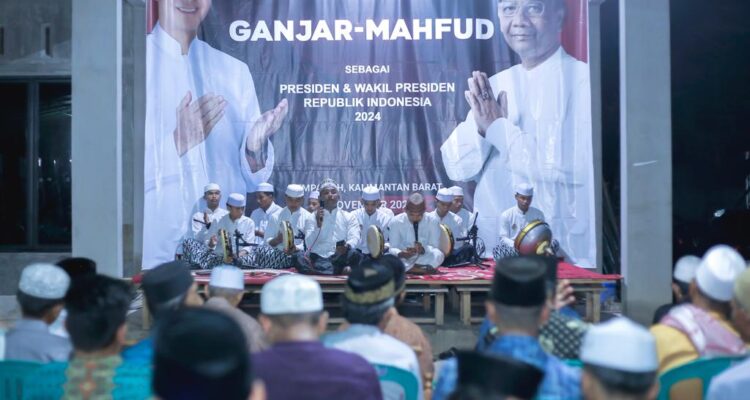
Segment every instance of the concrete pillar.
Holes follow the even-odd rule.
[[[620,0],[619,4],[620,40],[621,187],[621,227],[622,273],[624,277],[624,304],[626,314],[642,323],[650,323],[655,307],[671,300],[672,228],[671,119],[670,52],[670,20],[668,0]]]
[[[90,257],[96,261],[102,273],[118,277],[123,276],[122,148],[122,1],[73,0],[72,49],[72,191],[73,255]]]
[[[123,89],[123,129],[122,133],[123,155],[123,211],[124,257],[123,271],[125,276],[132,276],[140,271],[142,256],[142,235],[144,172],[145,121],[146,43],[146,11],[145,2],[141,0],[128,0],[123,3]]]
[[[600,23],[600,5],[606,0],[590,0],[588,12],[589,48],[589,60],[591,95],[591,108],[593,159],[594,165],[595,217],[597,256],[596,264],[597,271],[601,272],[603,267],[603,178],[602,155],[602,107],[601,78],[601,46]]]

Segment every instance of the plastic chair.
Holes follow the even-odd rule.
[[[372,364],[376,370],[383,392],[384,398],[391,398],[391,396],[386,396],[386,392],[392,392],[397,391],[403,393],[403,400],[417,400],[419,388],[419,384],[417,379],[412,372],[399,368],[387,365],[377,364]],[[400,389],[394,390],[397,385]]]
[[[658,400],[669,400],[671,388],[676,384],[685,380],[699,379],[702,384],[702,397],[705,398],[707,392],[711,381],[714,377],[727,369],[743,360],[746,356],[720,356],[722,357],[700,358],[688,363],[671,369],[665,372],[659,377],[660,385],[660,390]]]
[[[583,367],[583,364],[581,360],[577,359],[562,359],[561,361],[568,366],[575,368],[579,368],[579,369]]]
[[[0,361],[0,399],[22,399],[23,382],[24,378],[43,365],[41,363],[21,361]]]

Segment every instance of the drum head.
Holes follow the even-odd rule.
[[[439,248],[447,258],[450,255],[453,249],[454,243],[454,239],[452,233],[450,229],[447,225],[441,223],[440,225],[439,223],[440,229]]]
[[[367,231],[367,244],[370,254],[374,258],[378,258],[382,255],[384,251],[384,247],[385,243],[384,238],[382,231],[379,227],[375,225],[371,225]]]
[[[518,251],[520,255],[527,255],[544,254],[545,249],[548,247],[552,239],[552,233],[548,224],[539,220],[535,220],[528,224],[518,235],[515,241],[515,247]]]
[[[281,221],[279,228],[279,230],[282,234],[282,241],[284,248],[288,250],[292,250],[295,248],[294,241],[294,235],[292,227],[290,221]]]

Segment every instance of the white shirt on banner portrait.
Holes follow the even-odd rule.
[[[223,258],[224,254],[219,235],[219,230],[222,229],[226,231],[231,244],[232,251],[235,256],[239,255],[240,251],[252,252],[252,247],[240,245],[238,249],[235,233],[239,232],[241,236],[240,242],[244,241],[250,243],[254,236],[255,228],[254,222],[249,218],[243,215],[239,219],[232,221],[228,213],[216,224],[212,226],[209,232],[209,238],[215,235],[218,239],[215,252]]]
[[[479,213],[477,224],[480,236],[489,250],[498,244],[497,228],[501,211],[513,206],[513,189],[519,182],[530,182],[536,189],[534,200],[539,209],[545,212],[554,236],[575,264],[591,268],[596,261],[594,193],[589,66],[571,57],[560,46],[556,52],[529,71],[519,64],[493,75],[489,80],[495,97],[502,91],[506,91],[508,103],[508,118],[499,118],[490,125],[483,138],[479,133],[471,111],[464,122],[458,125],[441,147],[443,162],[448,176],[455,181],[477,181],[474,197],[474,211]]]
[[[311,224],[315,224],[314,216],[304,208],[300,207],[297,211],[293,213],[285,206],[280,212],[272,215],[268,218],[267,226],[264,237],[267,244],[277,236],[279,232],[279,226],[282,221],[289,221],[295,237],[299,231],[305,233],[308,229],[312,229]],[[303,250],[303,244],[301,239],[294,239],[295,247],[299,250]],[[279,243],[275,248],[281,250],[285,250],[284,243]]]
[[[425,254],[403,260],[407,271],[417,264],[422,265],[428,265],[434,267],[441,265],[444,259],[444,254],[439,249],[439,241],[440,233],[439,222],[434,216],[429,213],[425,213],[418,225],[418,240],[415,237],[414,225],[408,218],[407,212],[396,215],[390,224],[389,235],[390,254],[397,255],[405,249],[414,245],[415,241],[420,241],[425,250]]]
[[[386,211],[379,207],[372,215],[368,215],[363,207],[355,210],[351,213],[352,215],[357,221],[360,231],[360,240],[356,248],[365,254],[371,254],[367,242],[367,233],[371,225],[378,226],[381,230],[387,244],[388,240],[389,230],[388,232],[390,222],[393,217]]]
[[[207,182],[215,182],[227,193],[246,193],[255,191],[255,186],[269,178],[274,164],[273,146],[268,140],[265,162],[261,169],[253,172],[247,160],[245,146],[250,129],[261,114],[252,76],[246,64],[214,48],[197,38],[192,41],[186,55],[182,54],[180,44],[170,36],[157,24],[147,37],[146,68],[147,105],[145,135],[143,268],[148,269],[166,261],[172,260],[181,238],[190,230],[190,216],[198,210],[194,205],[203,194],[202,189]],[[204,141],[180,156],[177,151],[173,134],[177,124],[176,110],[189,91],[194,102],[206,94],[220,95],[226,102],[224,114]]]
[[[334,254],[337,242],[344,240],[352,249],[356,248],[360,240],[360,235],[359,226],[356,219],[349,213],[337,207],[331,212],[324,210],[324,214],[322,226],[319,229],[314,215],[312,217],[313,223],[307,225],[305,232],[305,240],[309,252],[317,254],[323,257],[330,257]]]

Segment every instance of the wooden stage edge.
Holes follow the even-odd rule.
[[[488,292],[491,286],[491,280],[482,279],[447,281],[443,281],[416,279],[406,279],[406,293],[423,294],[423,309],[429,312],[432,308],[432,299],[434,295],[434,311],[430,317],[409,318],[414,322],[420,324],[434,324],[440,327],[444,322],[446,294],[452,310],[459,310],[460,321],[467,326],[482,321],[483,316],[472,316],[472,294]],[[584,295],[586,310],[585,320],[594,323],[599,322],[601,314],[600,294],[604,289],[602,284],[606,282],[614,282],[618,279],[574,279],[569,279],[575,292]],[[323,293],[338,294],[343,293],[346,280],[329,277],[319,277],[318,281],[321,285]],[[152,321],[144,300],[143,305],[143,329],[149,329]],[[249,283],[245,285],[246,293],[251,294],[261,293],[262,285]],[[206,290],[208,283],[207,279],[197,280],[201,292]],[[342,321],[332,321],[332,323],[339,323]]]

